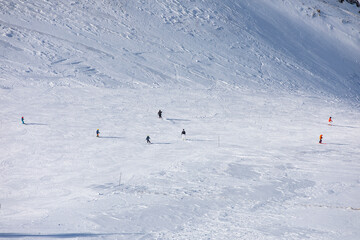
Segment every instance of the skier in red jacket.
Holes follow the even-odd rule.
[[[332,117],[330,115],[328,122],[329,125],[331,125],[333,121],[332,122]]]

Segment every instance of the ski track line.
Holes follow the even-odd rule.
[[[24,27],[17,25],[8,23],[1,20],[0,19],[0,24],[17,29],[23,29],[28,31],[37,33],[41,35],[47,36],[61,41],[69,43],[72,45],[75,45],[83,47],[85,50],[89,50],[95,52],[95,53],[99,53],[104,56],[108,57],[112,59],[114,59],[116,58],[112,55],[106,52],[95,48],[84,44],[83,43],[75,42],[47,33]]]

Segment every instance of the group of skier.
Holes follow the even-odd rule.
[[[181,133],[182,138],[185,142],[186,138],[186,131],[183,129]],[[158,112],[158,116],[161,120],[162,118],[162,112],[160,109]],[[147,136],[146,139],[147,143],[150,144],[151,144],[150,137],[151,136]]]
[[[186,133],[184,129],[183,129],[181,133],[182,139],[185,140],[186,140]],[[158,112],[158,116],[161,120],[162,118],[162,112],[160,109]],[[151,144],[150,137],[151,136],[147,136],[146,139],[147,143],[150,144]]]
[[[186,132],[184,128],[181,133],[182,139],[183,140],[185,141],[186,139]],[[147,136],[146,138],[146,142],[149,144],[151,144],[150,138],[151,140],[150,136]],[[158,116],[161,120],[162,118],[162,112],[160,109],[158,112]],[[96,131],[96,136],[99,137],[100,132],[98,128]],[[24,125],[24,119],[22,116],[22,121]]]
[[[186,141],[186,132],[184,128],[181,133],[182,140]],[[328,120],[328,125],[331,126],[333,121],[332,122],[332,117],[330,116]],[[319,139],[319,143],[322,144],[323,136],[324,135],[320,134]],[[158,116],[161,120],[162,118],[162,112],[160,109],[158,112]],[[150,136],[147,136],[146,139],[147,143],[150,144],[151,144],[150,138],[151,140]],[[96,136],[99,137],[100,132],[98,128],[96,131]],[[22,124],[26,124],[24,120],[24,117],[21,117]]]
[[[332,126],[332,121],[333,123],[331,115],[328,120],[328,125],[331,126]],[[320,134],[319,139],[319,143],[322,144],[323,136],[324,135]]]

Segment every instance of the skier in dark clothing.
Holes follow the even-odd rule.
[[[151,144],[150,139],[150,137],[148,135],[146,138],[147,143],[150,144]]]
[[[162,111],[160,110],[159,109],[158,114],[159,118],[162,118]]]
[[[97,136],[98,138],[99,136],[99,134],[100,132],[98,128],[96,132]]]
[[[25,124],[24,119],[24,117],[21,118],[22,124]]]
[[[184,129],[183,129],[181,133],[182,138],[185,142],[186,138],[186,133]]]

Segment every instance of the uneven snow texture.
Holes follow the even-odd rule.
[[[1,20],[2,74],[4,79],[29,79],[59,82],[63,79],[77,80],[84,84],[109,87],[130,86],[134,84],[161,85],[210,86],[220,81],[239,86],[255,85],[256,89],[274,86],[288,90],[308,90],[334,94],[338,96],[359,97],[360,22],[358,14],[342,10],[322,1],[288,1],[284,0],[254,1],[177,1],[173,0],[135,1],[56,1],[12,1],[1,2]]]
[[[360,140],[360,15],[356,6],[334,0],[206,0],[122,0],[78,0],[66,1],[44,0],[8,0],[0,2],[0,145],[0,239],[286,239],[357,239],[360,234]],[[182,128],[188,132],[184,142],[180,135]],[[163,109],[163,119],[156,118],[158,109]],[[324,135],[324,144],[317,144],[320,133]],[[145,138],[148,134],[154,144],[147,145]],[[100,128],[100,138],[96,138],[95,130]],[[331,126],[327,122],[330,115],[334,118]],[[21,124],[21,115],[27,124]]]

